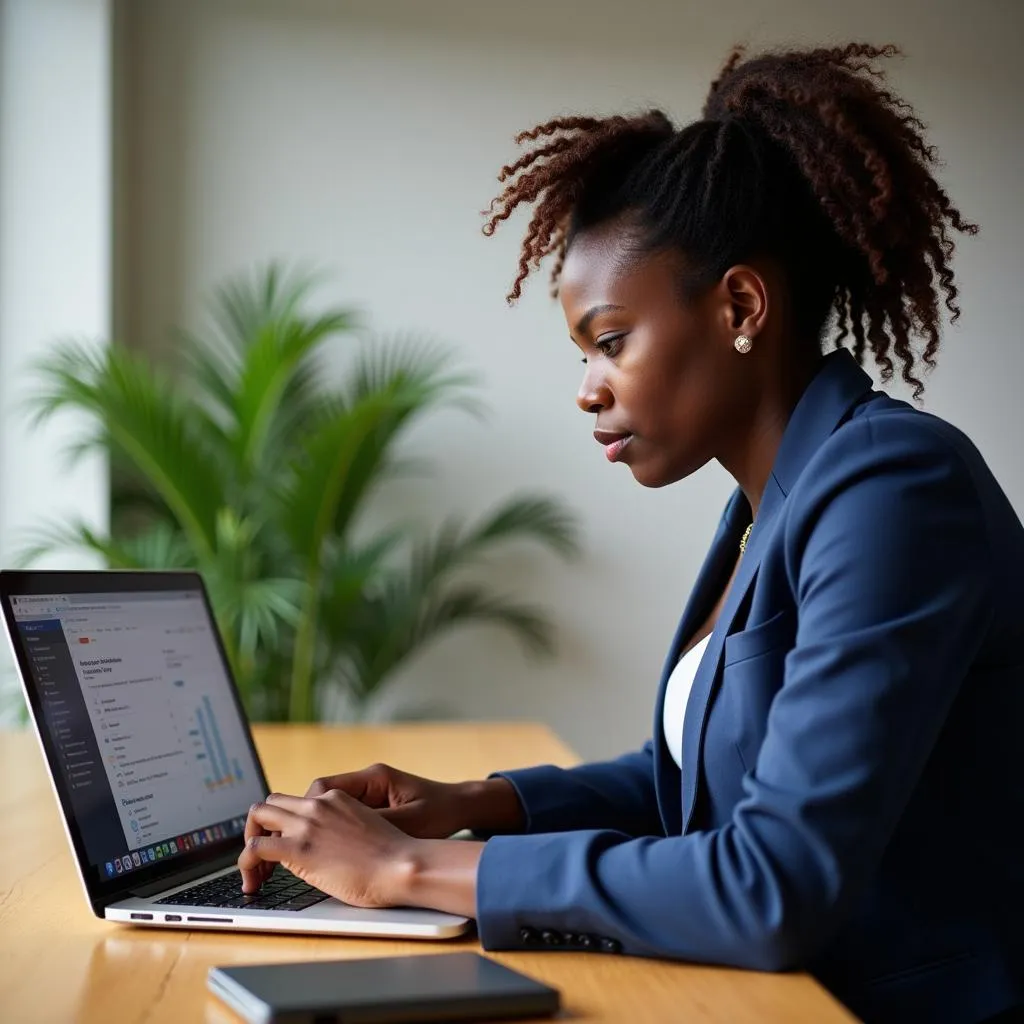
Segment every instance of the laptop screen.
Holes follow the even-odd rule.
[[[264,795],[262,775],[223,660],[198,577],[180,576],[181,589],[109,593],[10,594],[10,608],[36,693],[40,729],[48,735],[53,771],[61,778],[87,860],[101,879],[112,879],[241,834],[249,806]]]

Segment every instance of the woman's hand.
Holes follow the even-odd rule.
[[[414,847],[418,842],[374,811],[337,788],[317,796],[304,798],[274,793],[250,809],[245,829],[246,846],[238,861],[244,893],[256,892],[278,862],[307,883],[349,904],[362,907],[392,906],[403,902],[414,862]]]
[[[314,781],[307,792],[307,798],[317,798],[337,790],[376,810],[380,816],[410,836],[440,840],[466,828],[484,831],[517,831],[523,827],[524,817],[518,797],[510,783],[500,778],[483,781],[444,783],[415,776],[383,764],[378,764],[359,771],[320,778]]]

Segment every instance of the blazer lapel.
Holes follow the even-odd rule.
[[[778,500],[765,504],[769,489],[775,490],[776,486],[771,479],[763,497],[758,516],[740,561],[737,573],[694,678],[684,716],[682,750],[681,832],[686,833],[693,816],[699,787],[703,734],[711,697],[719,677],[724,641],[740,606],[755,577],[777,511],[781,504]],[[732,566],[739,555],[739,534],[723,555],[728,566]]]
[[[671,756],[664,736],[663,713],[667,683],[679,659],[683,646],[705,619],[720,595],[732,568],[740,537],[750,520],[749,504],[738,488],[729,500],[709,550],[690,595],[664,664],[656,703],[653,728],[655,789],[663,824],[667,835],[679,834],[681,827],[681,798],[679,773]]]

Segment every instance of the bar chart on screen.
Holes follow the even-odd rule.
[[[208,696],[204,696],[201,704],[194,710],[196,727],[190,730],[196,749],[196,760],[201,762],[204,770],[204,784],[208,790],[215,790],[233,786],[243,781],[243,773],[237,758],[229,758],[226,752],[216,714]]]

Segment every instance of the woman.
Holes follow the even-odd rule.
[[[521,135],[536,146],[500,174],[507,187],[492,206],[488,234],[520,204],[534,207],[510,301],[544,255],[556,255],[554,277],[572,337],[587,364],[577,404],[596,418],[595,438],[646,487],[670,485],[717,458],[737,482],[665,663],[652,742],[617,761],[565,770],[542,767],[455,786],[431,782],[382,766],[316,781],[305,798],[274,795],[250,813],[241,868],[249,891],[275,861],[351,904],[422,906],[476,916],[486,949],[550,945],[768,969],[807,968],[865,1020],[967,1023],[1011,1017],[1024,1002],[1024,878],[1016,829],[1022,803],[1015,753],[1024,699],[1024,529],[975,448],[954,427],[874,390],[859,364],[872,357],[886,379],[897,369],[918,395],[939,347],[940,293],[956,318],[950,230],[974,233],[931,174],[935,156],[910,108],[885,89],[871,62],[896,50],[852,47],[731,58],[710,91],[701,120],[677,131],[664,115],[557,119]],[[492,837],[485,843],[444,840],[461,827]]]

